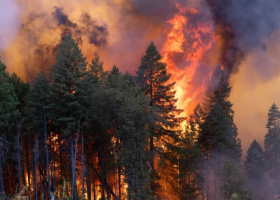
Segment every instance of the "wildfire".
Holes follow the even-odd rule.
[[[167,40],[161,51],[163,56],[162,61],[167,63],[168,73],[172,74],[170,82],[176,82],[175,86],[176,94],[175,96],[178,100],[177,105],[179,109],[184,109],[183,116],[187,116],[189,107],[189,103],[204,91],[205,80],[208,78],[209,74],[205,77],[200,77],[196,76],[196,69],[200,67],[201,61],[204,55],[212,46],[212,45],[216,40],[213,21],[209,18],[208,20],[194,24],[189,22],[190,18],[194,17],[199,14],[198,10],[193,8],[186,8],[176,4],[179,12],[173,16],[175,17],[168,21],[173,27],[167,35]],[[194,78],[200,78],[201,82],[199,86],[195,86],[193,83]],[[180,57],[180,62],[175,59]]]

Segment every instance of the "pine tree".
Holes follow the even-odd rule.
[[[198,186],[201,178],[198,169],[198,163],[200,159],[200,150],[199,146],[197,142],[196,133],[187,128],[187,131],[181,134],[176,146],[170,147],[173,149],[167,153],[169,158],[167,162],[163,164],[167,167],[164,169],[165,179],[168,184],[167,189],[168,196],[172,199],[178,199],[182,200],[189,199],[195,199],[199,196],[200,189]]]
[[[74,134],[79,127],[77,127],[81,118],[85,117],[86,113],[86,105],[84,104],[90,96],[87,89],[85,81],[88,74],[86,70],[87,63],[80,50],[78,47],[78,43],[73,39],[71,35],[66,35],[58,47],[56,57],[56,63],[51,67],[50,78],[50,106],[52,110],[51,120],[55,123],[55,125],[61,128],[65,137],[70,137],[71,153],[72,186],[72,199],[77,199],[78,195],[77,191],[76,178],[75,154],[74,139]]]
[[[92,83],[94,90],[91,96],[92,101],[90,105],[86,123],[85,136],[90,143],[92,153],[96,155],[98,161],[94,164],[90,164],[89,166],[95,173],[100,183],[100,187],[101,199],[105,199],[107,192],[107,196],[112,196],[115,198],[121,199],[121,179],[119,179],[117,194],[113,191],[112,185],[109,185],[109,177],[106,175],[114,171],[118,168],[118,175],[120,176],[122,167],[119,162],[115,164],[117,156],[115,149],[118,142],[119,142],[116,138],[115,132],[117,128],[116,120],[118,113],[116,107],[119,104],[117,92],[117,88],[121,88],[120,84],[121,82],[121,74],[115,65],[109,74],[103,71],[102,62],[95,58],[90,65],[91,76],[95,79]],[[103,74],[103,80],[98,78],[98,74]]]
[[[264,153],[259,143],[255,140],[254,140],[247,151],[247,154],[244,163],[245,170],[249,183],[252,192],[257,195],[258,199],[262,199],[261,194],[261,190],[263,189],[264,177],[264,168],[265,164],[264,157]]]
[[[3,166],[6,160],[7,152],[9,146],[7,138],[8,134],[9,128],[14,126],[16,122],[19,115],[19,112],[16,107],[18,104],[17,96],[15,95],[13,86],[10,82],[10,78],[9,74],[5,71],[6,67],[0,60],[0,198],[4,192],[3,177]]]
[[[104,71],[103,64],[104,64],[100,59],[100,57],[96,54],[98,53],[95,53],[90,65],[89,66],[91,74],[95,77],[96,77],[96,81],[99,82],[104,82],[107,77],[108,73]]]
[[[153,169],[153,179],[157,179],[154,163],[154,157],[157,152],[155,152],[155,147],[156,145],[154,140],[155,138],[159,139],[161,144],[165,144],[168,148],[169,145],[175,144],[178,137],[179,127],[180,123],[185,119],[183,118],[176,117],[183,111],[176,108],[175,104],[177,100],[174,98],[175,92],[173,89],[175,82],[168,84],[171,74],[167,74],[166,68],[166,64],[160,61],[162,58],[152,41],[146,50],[146,54],[141,58],[141,64],[136,72],[136,81],[141,90],[150,98],[150,102],[151,112],[155,112],[155,110],[158,112],[160,117],[154,118],[153,123],[149,125],[150,130],[152,134],[150,141],[150,151],[153,158],[151,160],[151,165]],[[152,182],[152,187],[154,194],[155,192],[156,184]],[[158,145],[157,148],[161,148]]]
[[[31,84],[30,90],[26,98],[26,103],[27,105],[25,111],[25,115],[29,117],[30,123],[28,126],[29,131],[33,131],[37,134],[44,133],[44,138],[46,165],[47,181],[49,198],[50,198],[51,190],[50,181],[51,181],[50,177],[49,156],[48,138],[47,121],[47,114],[48,104],[47,100],[49,93],[49,82],[44,72],[42,70]]]
[[[98,159],[98,165],[90,166],[96,173],[101,184],[101,199],[112,196],[116,199],[151,199],[151,192],[149,186],[149,179],[150,169],[148,161],[149,159],[148,145],[150,134],[146,126],[149,122],[150,118],[148,114],[149,106],[149,101],[136,85],[134,81],[129,74],[122,74],[115,65],[109,73],[105,82],[98,87],[98,92],[93,93],[93,100],[90,109],[92,114],[89,119],[91,133],[88,133],[88,137],[92,140],[93,151],[96,152]],[[115,191],[113,191],[113,185],[110,184],[107,174],[112,173],[117,173],[118,177],[115,177]],[[126,193],[122,195],[122,189],[126,189]],[[125,177],[123,180],[121,176]]]
[[[205,170],[207,166],[205,164],[204,160],[204,156],[202,153],[202,140],[201,142],[202,127],[205,120],[206,114],[200,104],[197,104],[189,118],[189,130],[193,136],[195,144],[194,148],[197,149],[196,160],[195,158],[196,164],[198,169],[196,177],[198,184],[201,189],[202,199],[205,199],[205,195],[207,194],[206,186],[205,184],[206,172]]]
[[[279,188],[278,184],[279,180],[279,170],[280,148],[280,118],[280,114],[279,109],[275,103],[274,102],[268,113],[268,121],[266,127],[268,129],[268,133],[265,136],[264,144],[265,146],[265,155],[266,167],[268,170],[270,175],[275,180],[274,191],[275,189],[275,194],[279,194]]]
[[[214,175],[221,166],[222,158],[229,159],[239,160],[241,156],[241,150],[242,152],[240,141],[237,137],[237,130],[236,126],[233,121],[234,113],[232,109],[232,103],[228,99],[231,89],[229,86],[228,79],[223,71],[220,66],[218,66],[211,77],[210,82],[206,91],[204,106],[204,110],[207,114],[203,123],[201,132],[199,140],[201,143],[201,147],[207,160],[207,197],[209,200],[209,173],[210,161],[213,156],[214,162],[213,170]],[[217,177],[215,175],[214,186],[214,197],[212,198],[219,199],[219,191],[220,183]]]
[[[148,106],[149,101],[142,92],[140,92],[134,83],[133,80],[129,74],[117,76],[119,80],[118,87],[114,87],[117,92],[118,103],[115,105],[117,113],[116,124],[117,124],[116,131],[116,138],[119,138],[118,158],[123,167],[123,172],[126,178],[125,181],[128,185],[128,199],[137,199],[142,200],[149,199],[153,199],[149,186],[149,174],[151,169],[147,163],[149,159],[149,156],[147,150],[150,133],[145,125],[149,123]],[[115,67],[110,75],[111,75],[117,72]]]
[[[206,113],[205,115],[205,111],[204,113],[202,106],[199,104],[197,104],[197,105],[194,109],[192,114],[191,114],[189,118],[189,122],[191,130],[195,136],[195,138],[198,138],[198,142],[201,147],[201,141],[199,141],[201,133],[202,124],[204,123]]]
[[[211,78],[206,89],[204,103],[204,109],[206,113],[208,113],[214,105],[216,103],[218,103],[223,109],[229,117],[233,120],[234,111],[232,109],[232,104],[228,99],[229,96],[231,91],[231,87],[229,85],[228,78],[225,73],[222,69],[220,65],[215,69],[215,70],[211,77]]]
[[[245,178],[244,173],[241,169],[241,167],[236,163],[229,162],[225,162],[223,166],[219,171],[221,178],[222,183],[221,190],[225,200],[231,200],[233,195],[234,196],[238,196],[238,199],[243,200],[251,200],[253,199],[252,195],[247,189],[247,182]]]
[[[14,73],[13,73],[10,78],[10,80],[14,87],[14,92],[16,95],[18,99],[18,103],[17,108],[23,116],[24,110],[24,109],[26,105],[26,96],[28,93],[30,86],[30,84],[25,82],[19,77]],[[23,117],[22,115],[22,119]]]

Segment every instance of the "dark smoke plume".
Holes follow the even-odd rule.
[[[58,24],[57,24],[58,26],[63,25],[67,26],[68,27],[76,28],[77,26],[77,24],[72,22],[69,20],[67,15],[63,13],[63,8],[59,8],[55,6],[55,10],[52,14],[55,19],[57,20]]]
[[[235,70],[236,70],[241,61],[250,53],[260,51],[266,51],[267,47],[266,44],[266,40],[271,37],[272,34],[280,29],[280,1],[274,0],[249,0],[245,1],[241,0],[207,0],[213,12],[215,21],[217,26],[217,33],[224,39],[223,53],[221,57],[222,64],[228,69],[230,74],[235,65]],[[261,70],[264,66],[259,67],[255,66],[256,70],[260,70],[260,76],[264,70]],[[272,58],[268,57],[263,59],[269,60]],[[278,40],[274,42],[280,42]]]

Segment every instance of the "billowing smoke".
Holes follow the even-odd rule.
[[[49,67],[55,62],[55,56],[57,44],[59,43],[64,35],[71,33],[81,47],[84,42],[99,48],[107,46],[108,32],[106,24],[100,25],[86,12],[82,13],[75,18],[76,22],[71,21],[68,16],[64,11],[63,8],[54,6],[51,12],[37,11],[35,9],[25,15],[21,24],[16,41],[21,43],[20,49],[12,48],[15,44],[11,44],[12,52],[9,53],[21,54],[21,57],[15,59],[20,59],[20,66],[24,68],[24,74],[20,75],[32,80],[40,70],[48,71]],[[4,59],[9,59],[14,56],[10,54],[6,56],[4,51]],[[9,64],[19,64],[13,62]]]
[[[244,153],[254,138],[262,143],[266,133],[267,112],[273,102],[279,105],[279,91],[278,86],[280,82],[280,56],[279,58],[280,50],[279,46],[280,40],[280,2],[275,0],[270,0],[266,1],[256,0],[244,1],[240,0],[234,1],[221,1],[207,0],[215,15],[215,20],[218,28],[222,25],[223,29],[217,29],[222,34],[223,34],[227,44],[223,52],[224,58],[230,58],[234,62],[229,70],[232,72],[231,77],[232,93],[230,98],[234,104],[235,116],[235,120],[239,131]]]
[[[242,60],[242,58],[246,58],[252,54],[255,54],[257,61],[254,65],[254,69],[259,72],[259,75],[270,78],[280,71],[274,67],[273,59],[271,61],[271,55],[267,54],[268,46],[268,39],[272,37],[274,33],[280,29],[280,15],[279,11],[280,7],[280,2],[276,0],[270,0],[266,1],[256,0],[244,1],[240,0],[234,1],[223,1],[207,0],[214,13],[214,18],[217,25],[217,31],[224,39],[223,61],[227,60],[226,66],[231,67],[232,68],[231,64],[238,68],[238,66]],[[278,43],[280,38],[274,38],[274,42]],[[261,55],[261,62],[259,62],[260,58]],[[268,67],[264,67],[265,64]]]
[[[16,35],[20,24],[18,22],[18,15],[20,10],[18,5],[17,4],[14,0],[4,0],[0,1],[0,28],[1,26],[0,33],[0,51],[5,49],[9,43]]]
[[[232,88],[231,100],[234,105],[235,119],[245,150],[254,138],[262,140],[265,133],[265,127],[267,111],[274,101],[280,106],[280,100],[277,89],[280,84],[280,55],[280,29],[280,3],[276,0],[226,0],[155,0],[151,1],[135,0],[70,0],[66,1],[50,0],[35,0],[11,1],[5,0],[0,2],[0,53],[10,72],[15,72],[25,80],[31,80],[42,69],[46,72],[53,63],[57,45],[65,34],[71,33],[79,44],[85,57],[89,61],[93,58],[94,52],[97,52],[105,63],[105,69],[109,69],[115,64],[123,71],[134,73],[138,66],[148,44],[153,40],[169,65],[168,70],[173,73],[173,81],[177,82],[176,90],[181,108],[188,106],[188,115],[198,101],[202,100],[203,92],[208,78],[213,70],[218,64],[222,65],[229,75]],[[246,135],[250,135],[250,139],[247,139]]]

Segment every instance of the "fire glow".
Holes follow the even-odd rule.
[[[213,21],[209,19],[208,21],[200,22],[196,27],[189,23],[189,18],[186,17],[186,13],[191,17],[199,13],[197,9],[191,8],[183,7],[178,4],[176,4],[179,11],[178,13],[174,15],[174,18],[166,22],[172,25],[171,31],[167,33],[167,40],[164,45],[161,51],[163,55],[162,61],[167,63],[168,72],[172,74],[170,82],[176,82],[175,86],[176,96],[178,100],[177,105],[180,109],[184,109],[183,116],[187,116],[188,105],[190,101],[194,100],[197,96],[203,94],[205,87],[205,82],[211,73],[203,77],[201,84],[197,87],[193,86],[192,83],[197,67],[199,67],[201,59],[203,58],[205,52],[209,50],[212,46],[212,45],[216,40]],[[182,61],[185,65],[179,68],[172,57],[175,54],[180,54]]]
[[[177,107],[184,110],[180,116],[188,117],[197,103],[202,102],[207,83],[217,65],[221,64],[223,70],[227,71],[228,77],[232,78],[231,72],[236,61],[237,45],[241,49],[252,50],[250,46],[233,40],[234,34],[238,34],[234,27],[226,24],[224,17],[230,21],[230,16],[225,17],[223,11],[218,10],[214,0],[184,1],[171,1],[174,7],[169,9],[166,5],[172,5],[160,0],[154,0],[159,4],[163,4],[162,8],[155,3],[150,11],[144,0],[98,0],[94,2],[90,0],[73,0],[67,1],[45,0],[26,0],[14,2],[17,6],[18,22],[19,26],[14,31],[13,38],[9,39],[4,48],[0,45],[0,57],[7,66],[10,73],[14,72],[26,81],[32,80],[40,70],[48,72],[49,68],[54,62],[56,49],[62,38],[66,33],[71,33],[89,62],[96,51],[104,63],[105,70],[110,70],[114,64],[123,72],[127,71],[133,75],[149,42],[153,40],[162,56],[162,62],[167,63],[167,73],[171,73],[170,83],[175,82],[174,90],[176,91]],[[269,45],[259,45],[264,49],[260,54],[270,50],[278,60],[277,48],[268,48],[278,43],[274,41],[280,36],[276,34],[273,42],[267,39]],[[54,138],[49,142],[54,144],[54,150],[59,151],[58,138]],[[123,182],[124,177],[117,177],[114,173],[114,180]],[[93,182],[92,186],[96,191],[100,190],[100,186]],[[60,163],[51,163],[53,168],[61,168]],[[237,36],[243,42],[246,34]],[[224,9],[227,14],[231,14],[230,10]],[[239,88],[243,88],[247,84],[242,84]],[[232,24],[239,24],[236,19]],[[237,91],[234,96],[241,96]],[[248,34],[252,38],[256,38],[252,34]],[[108,181],[114,185],[113,179]],[[263,55],[262,62],[267,58]],[[268,110],[264,105],[262,110]],[[247,75],[243,77],[247,82]],[[124,188],[120,193],[125,192]],[[242,138],[242,142],[247,140]],[[183,129],[186,122],[182,125]],[[114,192],[118,194],[119,190]],[[240,12],[244,11],[240,8]]]
[[[8,72],[14,72],[25,80],[32,80],[40,70],[48,71],[50,65],[54,63],[56,47],[64,34],[71,33],[78,42],[86,58],[90,61],[96,50],[105,64],[105,68],[110,69],[113,64],[118,63],[119,68],[133,73],[137,67],[139,59],[150,40],[154,40],[160,51],[163,57],[162,61],[167,63],[168,73],[172,74],[170,82],[176,82],[175,87],[178,108],[185,109],[181,116],[187,116],[197,103],[202,100],[202,95],[205,89],[206,82],[218,62],[219,54],[217,47],[217,36],[215,36],[215,25],[209,10],[206,12],[199,7],[195,8],[175,3],[175,9],[174,14],[160,26],[156,24],[143,15],[129,17],[121,23],[136,23],[140,24],[144,23],[148,24],[150,32],[144,31],[146,36],[140,39],[133,56],[127,56],[124,63],[117,52],[122,50],[131,51],[126,45],[124,48],[116,48],[116,46],[123,46],[125,39],[120,37],[124,32],[118,29],[120,25],[106,15],[105,10],[112,13],[111,15],[115,18],[121,14],[125,10],[133,11],[133,5],[123,1],[114,1],[114,12],[108,11],[112,9],[105,4],[100,3],[94,4],[88,0],[84,0],[79,3],[73,0],[73,5],[69,4],[65,5],[61,3],[53,1],[49,2],[42,1],[38,2],[31,0],[27,0],[19,6],[25,5],[27,9],[19,14],[23,24],[19,28],[17,37],[11,41],[5,50],[1,52],[2,58],[8,67]],[[127,32],[138,31],[138,27],[131,27],[126,30]],[[130,40],[134,39],[133,35],[129,34]],[[157,40],[161,41],[162,45],[157,45]],[[88,5],[86,9],[83,5]]]

